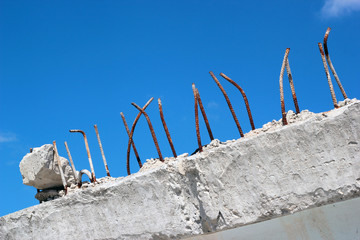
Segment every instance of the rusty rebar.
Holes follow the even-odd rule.
[[[95,173],[91,157],[90,150],[88,144],[87,138],[85,132],[81,130],[76,129],[74,130],[69,130],[69,132],[73,132],[71,133],[77,132],[81,133],[83,136],[86,149],[87,153],[90,166],[92,175],[92,182],[95,182],[96,180]]]
[[[194,103],[195,115],[195,123],[197,139],[199,152],[201,152],[203,151],[202,146],[200,132],[199,124],[198,113],[198,97],[195,85],[196,84],[192,83],[192,87],[194,96],[194,100],[195,104]]]
[[[281,103],[282,121],[283,125],[287,125],[286,115],[285,106],[284,98],[283,85],[283,77],[286,64],[287,59],[290,49],[291,48],[287,48],[285,52],[284,58],[282,63],[282,67],[281,67],[279,83],[280,87],[280,99]]]
[[[54,159],[55,157],[58,165],[61,178],[64,188],[65,192],[65,196],[67,193],[67,185],[64,175],[60,159],[59,155],[57,150],[56,141],[53,141],[54,151]]]
[[[139,155],[135,146],[134,140],[132,138],[131,142],[132,148],[133,146],[134,153],[138,162],[140,169],[142,166],[142,165]],[[130,138],[130,131],[128,127],[128,125],[125,118],[124,114],[121,112],[120,114],[122,118],[125,128],[129,138]]]
[[[225,79],[231,83],[239,90],[243,97],[246,107],[249,119],[252,129],[253,130],[255,130],[255,127],[251,112],[248,100],[246,95],[242,88],[234,81],[224,74],[222,73],[219,74]]]
[[[152,137],[158,153],[160,161],[163,162],[164,162],[164,160],[161,153],[156,136],[152,125],[149,117],[147,113],[141,108],[136,104],[132,102],[131,104],[141,112],[145,117],[147,121]]]
[[[76,183],[80,188],[81,184],[80,181],[79,181],[77,176],[76,174],[76,170],[71,154],[67,143],[66,141],[64,142],[67,152],[70,162],[73,172],[74,178]]]
[[[108,176],[110,177],[110,175],[106,159],[104,153],[100,137],[96,123],[94,126],[97,137],[98,142],[101,152],[103,160],[107,175]]]
[[[130,135],[127,148],[127,172],[129,176],[130,174],[130,151],[131,143],[135,128],[137,123],[139,119],[142,114],[141,110],[137,115],[133,123],[130,133]],[[145,110],[150,103],[151,103],[154,98],[153,97],[148,100],[148,102],[144,105],[143,109]],[[139,158],[138,160],[140,160]]]
[[[328,27],[326,32],[324,38],[323,42],[324,46],[325,55],[330,68],[339,87],[341,91],[344,98],[345,100],[347,97],[347,96],[343,87],[338,76],[332,63],[330,58],[327,46],[327,42],[328,36],[332,28]]]
[[[322,60],[324,67],[329,86],[332,99],[333,103],[335,108],[339,108],[338,107],[336,96],[333,87],[331,79],[328,68],[325,57],[322,45],[319,41],[318,45],[322,59]]]
[[[93,182],[92,176],[90,172],[86,169],[83,169],[79,171],[78,179],[79,177],[80,181],[81,182],[82,180],[82,176],[83,174],[87,175],[90,181]],[[80,185],[79,187],[81,187],[81,184]]]
[[[161,100],[159,97],[158,101],[160,116],[163,126],[164,129],[169,143],[172,151],[173,152],[173,156],[176,158],[177,156],[172,140],[167,126],[164,118],[162,106]]]
[[[203,106],[199,92],[197,88],[196,87],[196,91],[198,103],[204,120],[209,136],[212,142],[213,139],[214,141],[214,139],[209,123],[207,116],[205,112],[205,110]]]
[[[295,89],[293,82],[293,80],[290,67],[288,57],[287,58],[286,63],[286,67],[288,78],[290,85],[291,90],[294,103],[297,115],[299,112],[300,114],[300,112],[297,99]]]
[[[218,80],[215,76],[211,70],[210,72],[209,72],[212,77],[222,92],[225,98],[231,113],[235,122],[241,137],[244,137],[244,135],[242,131],[241,127],[234,110],[229,99],[227,94],[222,86]]]

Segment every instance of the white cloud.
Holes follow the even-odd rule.
[[[8,134],[0,134],[0,143],[2,143],[16,141],[17,139],[15,135],[16,134],[12,134],[10,133]]]
[[[337,17],[345,15],[355,11],[359,11],[360,9],[360,0],[325,0],[325,3],[321,10],[323,17],[327,17],[328,18],[333,17]]]
[[[207,108],[212,109],[216,109],[220,106],[219,105],[218,103],[214,101],[211,101],[207,103]]]

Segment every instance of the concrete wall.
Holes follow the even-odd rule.
[[[239,239],[254,240],[264,239],[269,240],[281,240],[294,239],[305,240],[318,239],[316,240],[360,239],[360,198],[357,198],[349,200],[335,203],[298,212],[292,215],[288,215],[262,222],[222,231],[210,234],[187,238],[185,240],[237,240]]]
[[[182,238],[241,226],[293,213],[318,206],[356,197],[360,195],[360,102],[356,102],[328,113],[313,115],[284,127],[268,129],[264,132],[260,131],[247,137],[221,144],[215,141],[202,153],[187,157],[182,157],[164,164],[155,164],[143,171],[115,181],[102,184],[70,194],[62,198],[31,207],[0,218],[0,239],[171,239]]]

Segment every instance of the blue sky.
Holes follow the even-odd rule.
[[[289,59],[300,108],[318,112],[329,110],[333,107],[317,43],[322,42],[327,26],[332,28],[328,42],[330,56],[349,98],[360,98],[360,44],[360,0],[313,0],[245,1],[39,1],[0,0],[0,188],[2,192],[0,200],[0,216],[37,204],[35,188],[23,185],[18,165],[20,161],[30,148],[57,141],[60,155],[67,157],[63,141],[68,142],[77,169],[89,169],[84,143],[80,134],[69,133],[68,129],[82,129],[87,133],[97,178],[106,176],[93,125],[98,126],[111,175],[117,177],[126,175],[126,148],[128,139],[119,113],[123,112],[130,125],[138,112],[130,103],[135,102],[142,107],[150,97],[156,98],[147,110],[154,126],[163,156],[172,156],[159,116],[157,98],[162,100],[164,113],[177,153],[192,153],[197,147],[194,120],[194,103],[191,85],[194,81],[199,90],[215,137],[223,141],[240,138],[223,96],[208,72],[213,71],[229,95],[244,132],[251,130],[241,95],[234,87],[218,75],[223,72],[237,82],[246,91],[257,128],[270,121],[281,118],[279,95],[279,75],[285,48],[291,47]],[[135,132],[134,139],[143,163],[147,158],[158,156],[144,117],[141,117]],[[284,77],[286,110],[294,109],[289,86]],[[209,142],[205,126],[200,118],[203,145]],[[131,155],[131,172],[139,171],[135,158]],[[333,78],[338,100],[343,99]]]

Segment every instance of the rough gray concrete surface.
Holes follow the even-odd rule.
[[[46,144],[38,148],[34,148],[32,152],[25,155],[21,161],[19,166],[21,174],[23,178],[23,183],[26,185],[33,186],[38,189],[45,189],[53,187],[61,187],[63,186],[57,161],[54,160],[54,149],[52,144]],[[61,164],[65,179],[69,184],[74,182],[73,172],[66,158],[60,157]]]
[[[64,197],[16,212],[0,218],[0,239],[177,239],[204,233],[241,226],[314,207],[360,196],[360,102],[356,101],[341,108],[326,113],[310,114],[308,118],[296,121],[284,127],[269,128],[265,131],[258,131],[238,140],[221,143],[214,141],[204,152],[188,157],[183,156],[163,164],[154,164],[146,170],[127,177],[89,187],[80,191],[76,191]]]

